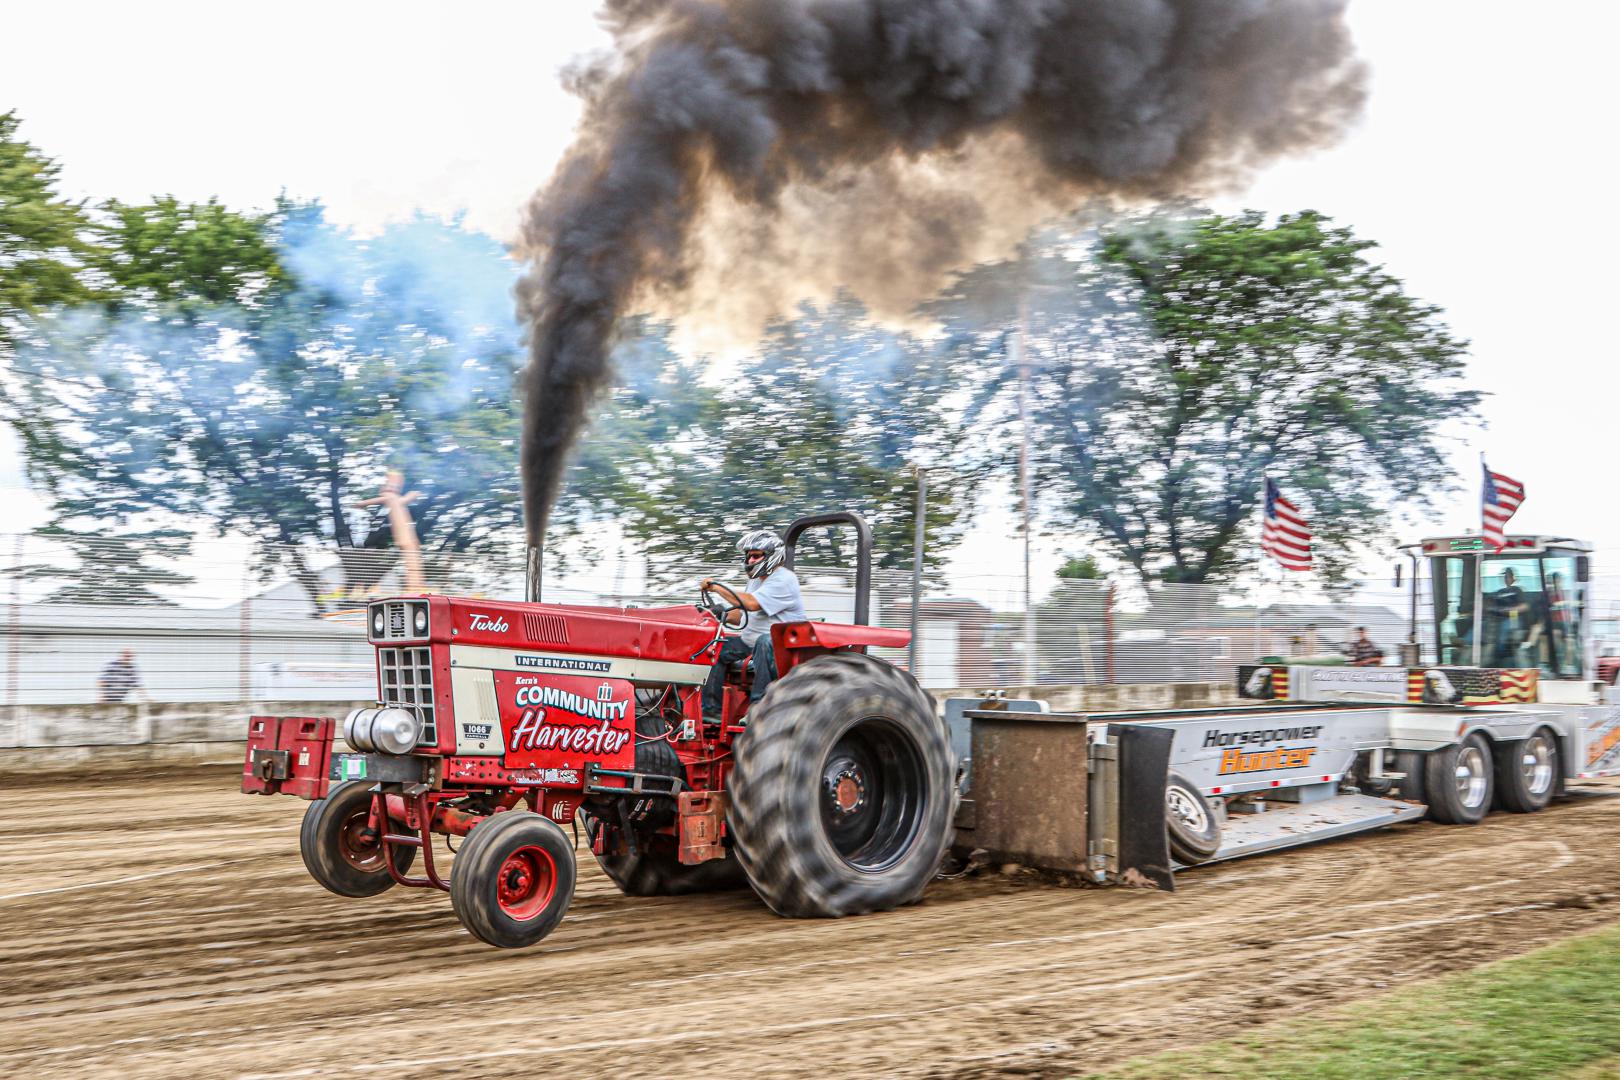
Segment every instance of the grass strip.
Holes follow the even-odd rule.
[[[1265,1025],[1237,1037],[1141,1058],[1096,1076],[1119,1080],[1174,1077],[1343,1080],[1377,1077],[1515,1078],[1620,1076],[1620,925],[1571,938],[1524,955],[1366,998],[1300,1018]],[[1218,994],[1212,995],[1211,1017],[1219,1016]]]

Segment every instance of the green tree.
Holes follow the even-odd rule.
[[[14,112],[0,113],[0,360],[6,359],[25,329],[26,321],[61,305],[80,303],[94,296],[92,268],[99,258],[93,226],[83,204],[64,199],[56,192],[59,167],[18,136],[20,121]]]
[[[749,527],[785,528],[794,518],[847,507],[860,511],[873,528],[878,567],[909,568],[913,538],[916,483],[913,464],[930,466],[926,541],[928,565],[936,568],[961,536],[971,480],[956,471],[958,424],[945,406],[952,379],[948,357],[912,338],[877,327],[858,302],[844,296],[824,309],[805,304],[795,317],[771,323],[758,350],[717,391],[690,399],[695,412],[680,440],[661,447],[635,474],[640,495],[627,506],[627,523],[657,575],[662,567],[695,561],[734,563],[737,534]],[[810,564],[853,566],[853,550],[846,536],[824,533],[806,537],[802,559]]]
[[[1070,555],[1056,572],[1057,578],[1065,580],[1101,580],[1105,576],[1094,558],[1090,554],[1078,556]]]
[[[25,438],[30,471],[51,494],[60,523],[98,530],[186,520],[254,538],[265,560],[286,562],[321,608],[328,590],[312,567],[309,552],[322,547],[344,553],[345,583],[376,577],[375,561],[355,553],[366,518],[352,504],[376,491],[387,468],[398,467],[425,497],[412,509],[429,550],[465,551],[513,531],[518,525],[516,371],[522,357],[508,293],[517,270],[497,243],[451,224],[418,217],[365,239],[327,223],[318,206],[284,203],[267,215],[162,200],[142,207],[109,204],[107,265],[118,291],[97,309],[80,308],[58,315],[47,338],[16,356],[25,395],[7,417]]]
[[[87,302],[97,295],[96,268],[102,259],[93,223],[83,204],[64,199],[57,192],[59,166],[18,136],[20,121],[14,112],[0,113],[0,422],[17,420],[34,394],[47,390],[16,367],[17,350],[38,342],[60,307]],[[63,456],[71,451],[52,429],[24,427],[17,432],[30,456]]]
[[[73,561],[69,567],[53,563],[31,563],[11,568],[6,574],[28,581],[57,582],[57,587],[45,597],[44,603],[168,605],[173,604],[156,589],[190,584],[194,579],[163,564],[163,560],[172,560],[184,556],[189,548],[189,534],[179,529],[153,530],[141,533],[103,536],[51,526],[34,530],[34,536],[66,546]]]
[[[262,310],[288,276],[276,252],[275,230],[281,215],[299,212],[294,204],[283,201],[275,213],[234,212],[212,199],[205,203],[188,204],[166,195],[146,204],[128,204],[113,200],[102,205],[100,231],[105,240],[100,260],[114,288],[107,298],[109,306],[151,311],[163,304],[166,316],[205,318],[211,309],[226,305],[251,310]]]
[[[1049,515],[1093,530],[1098,543],[1148,581],[1223,582],[1239,573],[1254,542],[1264,478],[1270,475],[1301,505],[1314,530],[1318,568],[1330,583],[1343,579],[1358,544],[1374,541],[1387,529],[1393,507],[1431,497],[1448,483],[1438,432],[1448,421],[1470,417],[1482,395],[1460,387],[1466,345],[1445,329],[1439,309],[1408,296],[1400,282],[1366,257],[1374,244],[1310,211],[1275,220],[1249,212],[1237,216],[1153,217],[1118,223],[1094,235],[1043,234],[1013,261],[972,269],[929,309],[945,324],[954,348],[981,363],[972,416],[981,425],[1003,425],[1012,414],[1021,372],[1008,359],[1014,297],[1025,302],[1028,351],[1024,372],[1033,427],[1032,460]]]
[[[670,485],[681,485],[665,455],[688,450],[703,439],[699,426],[717,415],[715,391],[700,381],[701,364],[684,362],[671,343],[672,325],[638,316],[625,322],[613,351],[613,386],[598,404],[576,448],[564,478],[564,488],[550,518],[547,542],[548,567],[566,571],[571,565],[594,561],[603,553],[600,542],[610,524],[667,513]]]

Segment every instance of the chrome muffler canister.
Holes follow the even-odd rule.
[[[414,748],[422,730],[422,720],[408,710],[395,706],[353,709],[343,720],[342,734],[345,741],[355,750],[399,754],[407,753]]]

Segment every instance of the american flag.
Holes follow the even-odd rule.
[[[1498,552],[1505,547],[1504,527],[1525,498],[1525,489],[1523,484],[1503,474],[1493,472],[1482,462],[1484,473],[1482,492],[1482,538]]]
[[[1503,702],[1518,703],[1534,703],[1537,697],[1538,671],[1534,669],[1508,669],[1499,672],[1500,688],[1500,697]]]
[[[1307,571],[1311,569],[1310,527],[1292,502],[1283,497],[1274,481],[1267,477],[1265,484],[1265,510],[1261,541],[1262,552],[1274,557],[1285,569]]]
[[[1538,669],[1463,669],[1452,674],[1460,683],[1462,705],[1489,705],[1503,703],[1533,703],[1537,699]]]

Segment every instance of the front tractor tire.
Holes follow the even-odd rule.
[[[372,800],[371,784],[353,780],[332,786],[325,798],[313,801],[306,810],[300,830],[300,852],[310,875],[327,890],[341,896],[356,898],[378,895],[396,884],[386,865],[379,831],[368,826]],[[403,876],[413,864],[416,848],[397,844],[392,851],[394,867]]]
[[[533,812],[509,811],[489,817],[472,828],[452,867],[450,896],[455,914],[469,932],[488,944],[504,948],[520,948],[536,944],[554,929],[570,905],[575,885],[576,867],[572,841],[557,824]]]
[[[728,822],[736,857],[758,895],[778,914],[793,917],[836,917],[890,909],[917,901],[949,850],[956,797],[954,761],[945,727],[935,715],[932,700],[907,672],[863,654],[845,652],[823,655],[799,665],[778,681],[749,713],[747,727],[734,744],[735,766],[728,783]]]

